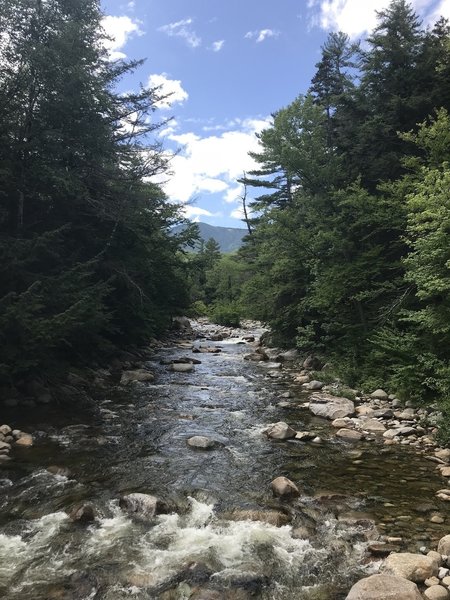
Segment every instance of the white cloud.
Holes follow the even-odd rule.
[[[236,219],[243,220],[245,217],[243,209],[243,207],[237,207],[230,213],[230,217]]]
[[[181,104],[188,99],[189,95],[183,88],[180,80],[171,80],[165,72],[160,74],[153,74],[149,76],[148,83],[148,88],[159,88],[157,92],[163,98],[155,103],[156,108],[167,109],[176,104]]]
[[[186,218],[191,219],[195,217],[197,217],[197,221],[199,216],[207,216],[211,217],[215,216],[214,214],[207,210],[202,208],[190,205],[187,205],[183,206],[182,211],[184,214]]]
[[[308,0],[309,8],[318,10],[313,18],[314,23],[326,30],[337,30],[345,32],[353,39],[373,30],[377,23],[377,12],[386,9],[392,0]],[[433,0],[410,0],[415,11],[424,18],[425,22],[428,23],[436,21],[439,15],[450,16],[450,0],[440,0],[438,7],[433,10]]]
[[[239,126],[215,135],[201,136],[192,132],[167,135],[168,139],[174,142],[182,147],[181,152],[172,159],[171,168],[173,175],[164,186],[165,191],[170,199],[184,203],[202,193],[223,193],[222,199],[228,202],[239,201],[240,187],[236,187],[236,179],[242,176],[243,172],[251,170],[257,166],[254,160],[247,155],[249,151],[258,151],[259,147],[255,133],[268,126],[270,119],[248,119],[241,121]]]
[[[260,43],[271,37],[278,37],[280,34],[280,32],[275,30],[269,29],[261,29],[263,30],[251,31],[247,32],[244,37],[247,39],[256,39],[256,43]]]
[[[139,22],[133,20],[127,16],[116,16],[108,15],[103,17],[101,23],[106,35],[111,39],[104,39],[103,44],[108,51],[111,60],[116,60],[126,58],[126,54],[121,51],[126,44],[129,38],[133,35],[142,35],[143,32],[140,29]]]
[[[225,41],[225,40],[220,40],[213,42],[212,49],[214,52],[218,52],[223,48]]]
[[[188,46],[195,48],[201,45],[201,39],[194,31],[191,26],[193,22],[192,18],[182,20],[159,27],[159,31],[166,33],[170,37],[179,37],[185,40]]]

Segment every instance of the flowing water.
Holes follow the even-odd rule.
[[[446,508],[434,500],[435,491],[444,486],[431,463],[404,446],[385,447],[379,442],[344,443],[333,437],[329,423],[313,417],[300,404],[307,399],[306,394],[260,364],[245,362],[242,356],[252,350],[237,337],[221,342],[208,342],[223,348],[221,354],[196,354],[203,361],[189,374],[168,372],[160,360],[192,355],[188,348],[163,348],[147,366],[157,374],[156,383],[111,387],[99,393],[95,410],[40,408],[21,416],[13,413],[0,415],[1,420],[34,433],[36,442],[32,449],[13,450],[13,461],[0,468],[0,596],[10,600],[141,599],[244,600],[248,598],[331,600],[344,598],[353,581],[377,569],[380,563],[367,559],[367,541],[376,538],[373,520],[381,533],[404,538],[403,548],[414,551],[447,533],[444,525],[431,525],[427,511],[434,508],[445,514]],[[133,492],[153,494],[176,506],[174,512],[156,517],[150,522],[133,519],[119,507],[119,496]],[[316,430],[323,440],[320,444],[292,441],[279,443],[268,440],[261,432],[268,424],[282,419],[298,430]],[[302,497],[286,504],[272,498],[270,480],[282,474],[297,482]],[[87,526],[72,522],[65,511],[83,501],[95,505],[97,521]],[[194,435],[205,435],[218,442],[216,449],[205,451],[189,448],[185,440]],[[275,526],[265,511],[278,511],[284,525]],[[282,392],[291,391],[290,406],[278,407]],[[60,467],[62,475],[46,471],[51,464]],[[256,514],[241,511],[264,511],[259,521]]]

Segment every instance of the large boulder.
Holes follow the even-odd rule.
[[[167,504],[156,497],[152,495],[141,493],[131,493],[120,498],[119,505],[120,507],[134,517],[145,520],[151,520],[156,514],[166,513],[170,510]]]
[[[345,428],[341,428],[336,432],[336,436],[344,440],[352,442],[359,441],[363,438],[363,434],[357,431],[350,429]]]
[[[439,584],[435,584],[428,587],[424,592],[424,597],[428,600],[447,600],[450,598],[449,593],[446,588]]]
[[[388,400],[388,395],[385,391],[381,389],[378,389],[376,390],[370,394],[371,399]]]
[[[382,569],[385,572],[418,583],[424,582],[425,580],[438,574],[439,566],[437,562],[431,557],[419,554],[407,553],[393,553],[385,559]]]
[[[258,521],[279,527],[288,524],[292,519],[292,517],[280,511],[272,510],[261,510],[251,509],[241,510],[237,509],[229,513],[225,513],[222,517],[232,521]]]
[[[188,373],[194,371],[194,365],[191,363],[174,363],[169,366],[167,370],[174,372],[183,373]]]
[[[177,317],[173,317],[172,324],[173,322],[173,328],[178,330],[187,331],[189,332],[192,331],[192,326],[190,321],[187,317],[183,316],[175,316]]]
[[[315,415],[333,420],[350,416],[355,412],[355,407],[353,402],[346,398],[333,396],[325,393],[316,393],[311,396],[309,407],[310,411]]]
[[[353,586],[347,596],[346,600],[422,600],[422,597],[416,584],[401,577],[383,574],[378,574],[362,579]]]
[[[273,494],[278,497],[284,499],[288,499],[297,497],[300,495],[300,491],[294,483],[286,477],[280,476],[275,479],[271,482],[271,486]]]
[[[304,360],[303,364],[303,368],[309,370],[313,370],[317,371],[322,369],[323,363],[317,357],[310,355]]]
[[[278,422],[268,428],[265,433],[269,438],[277,440],[283,440],[290,439],[295,437],[297,432],[284,422]]]

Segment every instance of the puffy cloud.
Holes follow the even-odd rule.
[[[314,23],[326,30],[339,30],[344,32],[354,39],[365,33],[372,31],[377,23],[377,12],[387,8],[390,4],[391,0],[349,0],[309,0],[308,5],[310,8],[318,10],[314,18]],[[411,4],[416,12],[424,17],[426,22],[433,20],[433,14],[440,14],[445,13],[450,14],[450,0],[440,0],[438,9],[432,10],[433,4],[433,0],[411,0]]]
[[[225,40],[220,40],[213,42],[212,49],[214,52],[218,52],[223,48],[225,41]]]
[[[256,39],[256,43],[260,43],[271,37],[278,37],[280,34],[280,32],[275,30],[269,29],[261,29],[263,30],[250,31],[246,33],[244,37],[247,39]]]
[[[126,54],[121,51],[126,44],[129,38],[133,35],[142,35],[143,32],[140,29],[139,22],[133,20],[128,16],[116,16],[108,15],[103,17],[101,23],[104,30],[109,39],[104,39],[103,44],[109,52],[110,58],[112,60],[116,60],[126,58]]]
[[[440,0],[434,11],[430,16],[430,20],[432,23],[436,22],[440,16],[446,17],[444,18],[450,19],[450,0]]]
[[[149,76],[148,83],[148,88],[159,88],[158,92],[163,98],[154,104],[156,107],[162,109],[167,109],[176,104],[181,104],[188,99],[189,95],[183,88],[180,80],[171,80],[165,72],[160,74],[153,74]]]
[[[269,119],[249,119],[240,121],[239,127],[215,135],[203,136],[191,132],[167,135],[168,139],[181,146],[181,152],[171,160],[172,178],[163,186],[170,199],[185,203],[200,193],[223,193],[222,199],[228,202],[237,201],[240,188],[236,188],[236,179],[243,175],[243,171],[249,171],[257,166],[252,158],[247,155],[249,151],[257,151],[259,147],[255,133],[268,126]]]
[[[190,205],[185,205],[182,209],[183,214],[186,218],[191,219],[197,222],[201,216],[206,216],[211,217],[218,216],[213,213],[205,209],[198,207]]]
[[[195,32],[192,28],[193,20],[191,17],[177,22],[170,23],[159,28],[159,31],[165,33],[170,37],[179,37],[183,39],[189,47],[195,48],[201,45],[201,39]]]

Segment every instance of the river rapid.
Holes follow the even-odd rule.
[[[416,552],[448,532],[445,524],[431,524],[426,512],[434,508],[445,514],[447,509],[433,497],[442,484],[431,463],[408,447],[383,445],[381,441],[350,443],[336,439],[328,421],[311,416],[303,404],[309,396],[291,381],[288,367],[274,373],[263,364],[242,360],[253,348],[241,338],[257,331],[236,331],[236,336],[219,342],[201,340],[160,348],[145,366],[157,375],[154,383],[134,383],[125,387],[112,384],[98,391],[92,408],[40,407],[20,415],[12,409],[0,415],[0,420],[34,434],[34,447],[13,450],[12,461],[0,466],[0,596],[8,600],[159,599],[225,600],[270,599],[343,600],[354,581],[377,570],[381,562],[366,550],[379,534],[401,538],[398,548]],[[173,512],[156,516],[151,522],[133,519],[118,506],[120,496],[135,492],[153,494],[174,506]],[[269,441],[263,433],[268,424],[284,420],[296,430],[317,431],[322,443]],[[291,478],[301,490],[301,497],[288,503],[273,498],[269,483],[280,474]],[[97,518],[87,525],[72,522],[66,511],[83,501],[94,505]],[[187,356],[201,359],[193,373],[169,372],[163,362]],[[204,451],[188,447],[186,439],[198,434],[217,441],[215,449]],[[221,347],[221,353],[192,354],[191,343]],[[198,325],[201,335],[207,337],[212,326]]]

